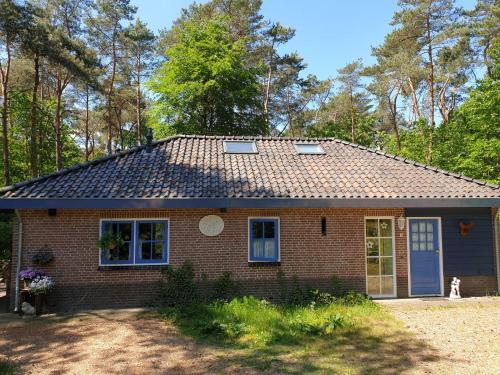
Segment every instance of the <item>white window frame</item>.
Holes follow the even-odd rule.
[[[257,154],[258,152],[257,146],[255,141],[253,140],[224,140],[223,143],[224,152],[228,154]],[[240,143],[251,144],[252,146],[252,151],[248,152],[241,152],[243,151],[236,152],[232,151],[228,151],[227,147],[227,143]]]
[[[393,298],[397,297],[397,283],[396,250],[395,227],[395,216],[364,216],[364,240],[363,247],[364,251],[365,267],[365,286],[366,294],[373,298]],[[392,230],[391,229],[392,239],[392,244],[393,252],[392,256],[393,260],[393,294],[386,294],[368,295],[368,275],[367,271],[368,267],[368,258],[366,246],[367,237],[366,228],[366,222],[371,219],[382,219],[391,220]],[[378,238],[382,238],[379,235]],[[379,275],[380,278],[383,275]],[[379,259],[381,258],[379,254]],[[380,268],[380,261],[379,266]]]
[[[281,244],[280,242],[281,238],[281,234],[280,232],[281,228],[280,217],[262,216],[251,216],[253,217],[248,217],[247,222],[247,244],[248,250],[247,248],[248,262],[251,263],[258,263],[281,262]],[[250,240],[251,236],[250,235],[250,224],[251,220],[258,220],[260,219],[268,219],[277,220],[278,225],[277,232],[278,252],[278,256],[276,261],[266,260],[251,260],[250,253],[251,249]]]
[[[110,218],[100,218],[99,223],[99,239],[102,235],[103,221],[115,221],[117,222],[122,221],[133,222],[133,240],[131,241],[133,254],[132,263],[113,264],[103,263],[101,261],[101,253],[102,249],[98,247],[98,257],[99,267],[131,267],[152,266],[154,265],[158,266],[169,265],[170,253],[170,219],[161,217],[157,218],[146,217],[144,218],[118,218],[114,217]],[[140,263],[135,263],[136,257],[136,224],[141,221],[162,221],[167,222],[167,257],[166,262]]]

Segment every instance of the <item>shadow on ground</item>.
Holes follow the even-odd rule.
[[[404,330],[394,329],[394,326],[342,330],[331,336],[305,340],[295,345],[272,345],[262,348],[240,348],[197,341],[192,338],[181,335],[176,328],[163,322],[154,314],[128,314],[100,313],[99,312],[73,316],[45,318],[22,322],[20,326],[0,326],[0,353],[29,371],[39,374],[89,373],[96,374],[122,373],[133,374],[155,373],[168,374],[238,373],[243,374],[272,373],[342,373],[348,371],[355,374],[401,374],[413,372],[419,364],[440,360],[436,351]]]

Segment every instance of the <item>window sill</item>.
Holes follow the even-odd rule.
[[[98,267],[97,270],[100,271],[104,271],[125,270],[158,270],[162,271],[169,266],[164,264],[162,265],[143,265],[137,264],[139,265],[103,265]]]
[[[248,262],[248,266],[251,267],[277,267],[281,266],[281,262],[279,261],[275,262],[271,261],[265,261],[261,262],[256,261],[252,262]]]

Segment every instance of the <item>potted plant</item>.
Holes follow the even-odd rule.
[[[20,279],[24,281],[25,288],[29,288],[29,286],[32,280],[38,277],[45,276],[45,273],[42,271],[34,269],[30,267],[29,267],[25,269],[21,271],[20,271],[19,275]]]
[[[115,234],[111,232],[105,232],[101,237],[98,242],[98,244],[99,248],[108,250],[108,258],[110,258],[112,253],[118,251],[118,249],[124,245],[124,241],[120,235],[119,234]]]
[[[54,286],[54,282],[51,277],[44,275],[42,276],[38,276],[32,280],[29,286],[29,292],[35,296],[35,311],[36,315],[41,315],[45,309],[46,303],[46,296]]]

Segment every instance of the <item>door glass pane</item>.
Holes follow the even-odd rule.
[[[377,237],[378,235],[378,220],[376,219],[369,219],[367,220],[366,221],[366,237]]]
[[[425,232],[426,230],[426,223],[424,222],[420,222],[419,225],[419,231],[421,232]]]
[[[380,229],[380,237],[391,237],[392,235],[392,227],[391,225],[392,221],[388,219],[380,219],[379,225]]]
[[[381,274],[384,275],[393,275],[393,261],[392,257],[387,257],[389,258],[380,258],[381,264]]]
[[[427,232],[428,232],[432,233],[433,231],[433,224],[431,223],[427,223]]]
[[[367,239],[366,242],[367,256],[378,256],[379,254],[379,242],[378,238],[369,238],[371,239]]]
[[[413,233],[412,231],[412,241],[418,241],[418,233]]]
[[[381,245],[380,254],[382,256],[392,256],[393,254],[393,249],[392,238],[385,238],[380,240],[380,247]]]
[[[386,277],[388,276],[382,277],[381,278],[381,294],[384,295],[393,295],[394,293],[393,277],[392,276]]]
[[[425,233],[420,233],[419,236],[419,240],[422,241],[426,241],[426,237],[427,238]]]
[[[434,249],[434,243],[432,242],[427,242],[427,250],[429,251],[433,251]]]
[[[411,228],[412,232],[414,233],[418,233],[418,223],[412,223]]]
[[[377,275],[377,277],[380,273],[379,266],[379,258],[368,258],[367,261],[367,273],[369,276],[373,276]]]
[[[412,242],[412,250],[415,251],[419,251],[419,243],[417,242]]]
[[[368,294],[371,295],[380,295],[380,277],[376,276],[374,277],[368,277],[367,281],[368,287]]]

